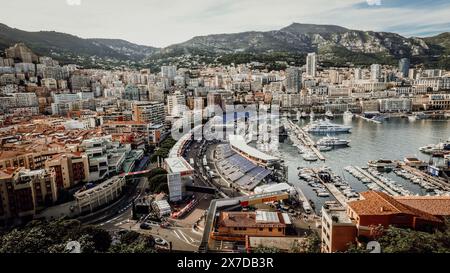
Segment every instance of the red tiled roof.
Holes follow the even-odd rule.
[[[396,200],[401,203],[408,206],[428,213],[432,215],[439,216],[450,216],[450,196],[403,196],[399,197],[395,197]]]
[[[404,204],[398,201],[391,196],[382,192],[374,191],[361,192],[362,200],[354,201],[348,203],[348,206],[359,215],[380,215],[403,214],[407,214],[416,216],[429,221],[441,222],[441,220],[433,215],[426,212]]]

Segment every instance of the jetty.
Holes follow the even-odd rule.
[[[319,150],[315,147],[315,143],[311,138],[308,133],[304,131],[301,127],[294,123],[290,120],[285,121],[287,122],[288,127],[290,127],[295,134],[296,136],[304,146],[309,148],[317,157],[320,161],[325,161],[325,158]]]
[[[298,201],[302,203],[302,206],[305,211],[305,212],[309,210],[311,214],[315,215],[315,212],[309,200],[305,195],[302,190],[299,186],[294,186],[295,189],[297,193]]]
[[[450,183],[445,180],[445,179],[437,177],[432,176],[417,169],[407,165],[403,163],[399,163],[399,167],[410,173],[439,188],[443,190],[450,191]]]
[[[388,193],[393,196],[399,196],[399,194],[388,186],[382,181],[375,177],[371,174],[364,170],[360,167],[355,166],[354,168],[369,179],[373,182],[375,183],[383,189]]]

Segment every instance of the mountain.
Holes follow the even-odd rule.
[[[415,37],[404,37],[396,33],[354,30],[339,26],[331,25],[319,25],[294,23],[286,27],[271,31],[252,31],[228,34],[217,34],[194,37],[190,40],[163,48],[157,48],[130,43],[124,40],[112,39],[85,39],[72,35],[51,31],[29,32],[11,28],[5,25],[0,24],[0,51],[17,42],[23,42],[33,50],[40,55],[48,55],[63,61],[77,62],[88,66],[100,64],[113,65],[127,65],[156,67],[170,63],[182,66],[199,63],[239,63],[251,61],[259,61],[269,63],[278,63],[282,61],[299,65],[304,64],[305,54],[311,52],[318,52],[320,63],[337,66],[345,65],[350,62],[357,65],[367,65],[372,63],[395,64],[400,58],[409,57],[414,65],[422,63],[429,67],[450,68],[450,33],[445,33],[432,37],[421,38]]]
[[[367,64],[375,62],[388,62],[392,63],[401,58],[406,57],[416,59],[427,56],[431,52],[430,47],[434,46],[432,39],[408,38],[394,33],[353,30],[338,26],[330,25],[318,25],[294,23],[279,30],[263,32],[249,32],[201,36],[195,37],[183,43],[173,45],[163,49],[157,54],[151,57],[165,58],[164,56],[172,57],[184,54],[214,54],[218,55],[247,53],[252,55],[269,54],[273,52],[281,52],[304,55],[309,52],[317,52],[321,57],[321,61],[333,64],[344,64],[348,62]],[[438,50],[434,53],[439,54],[443,52]],[[448,37],[443,39],[448,41]]]
[[[126,56],[133,59],[139,59],[147,57],[159,50],[159,48],[142,45],[135,44],[124,40],[118,39],[87,39],[93,42],[93,44],[100,46],[105,46],[113,50],[118,53]]]
[[[58,32],[50,31],[29,32],[9,27],[0,23],[0,51],[18,42],[23,42],[35,52],[39,55],[43,55],[63,58],[67,58],[84,56],[89,57],[108,58],[120,60],[128,60],[137,61],[152,54],[157,49],[152,47],[133,44],[127,41],[112,39],[85,39],[72,35]]]

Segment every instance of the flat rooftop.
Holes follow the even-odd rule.
[[[166,164],[171,173],[179,173],[184,172],[193,171],[193,169],[187,161],[182,157],[173,157],[171,158],[166,158],[165,161]]]
[[[244,152],[250,156],[256,158],[266,161],[274,161],[279,160],[278,158],[267,154],[262,152],[255,148],[248,145],[243,137],[244,136],[236,135],[229,135],[229,141],[231,146],[243,152]]]

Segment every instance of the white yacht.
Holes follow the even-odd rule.
[[[412,122],[417,120],[417,116],[415,115],[409,115],[408,118],[409,121],[413,121]]]
[[[332,119],[334,118],[334,114],[329,110],[325,112],[325,117]]]
[[[348,133],[352,128],[351,126],[336,124],[329,122],[331,121],[325,120],[318,120],[320,121],[313,122],[304,127],[304,130],[311,133]]]
[[[351,120],[352,119],[354,115],[351,111],[348,110],[344,112],[343,115],[343,119],[347,120]]]
[[[317,141],[317,146],[327,146],[331,147],[342,146],[349,146],[347,145],[351,142],[349,141],[344,139],[340,139],[336,137],[332,137],[328,136],[326,137],[324,137]]]
[[[303,155],[303,159],[306,161],[317,161],[318,159],[316,155],[312,153],[304,153]]]
[[[321,145],[317,145],[317,149],[322,152],[325,151],[329,151],[333,149],[333,147],[331,146]]]

